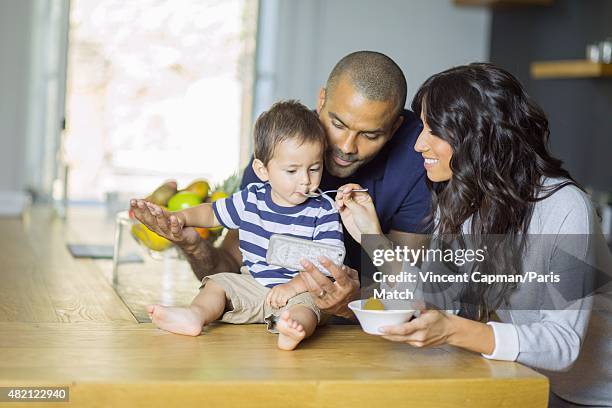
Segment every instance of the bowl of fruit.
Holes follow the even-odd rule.
[[[164,183],[144,199],[172,212],[178,211],[199,205],[205,202],[211,203],[219,199],[227,197],[238,189],[240,181],[239,175],[235,174],[212,188],[206,180],[201,179],[195,180],[186,187],[179,190],[176,181],[171,180]],[[128,215],[131,226],[131,234],[134,239],[147,250],[154,259],[161,259],[161,253],[173,247],[171,242],[152,231],[139,221],[138,221],[130,209]],[[201,238],[213,241],[220,236],[223,229],[223,226],[212,228],[195,228]]]
[[[364,332],[374,335],[383,335],[379,330],[380,327],[385,326],[398,325],[409,321],[416,311],[407,307],[398,306],[397,302],[392,303],[372,297],[368,299],[354,300],[347,305],[355,314]],[[409,306],[408,302],[403,306]]]

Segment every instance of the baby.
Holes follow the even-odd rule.
[[[153,322],[160,328],[171,332],[188,335],[200,335],[203,326],[217,320],[234,324],[267,323],[269,331],[279,333],[278,348],[292,350],[305,338],[311,335],[321,320],[321,313],[313,301],[297,271],[268,264],[265,259],[271,234],[282,234],[343,247],[343,238],[339,215],[332,199],[324,195],[317,198],[307,198],[305,194],[316,191],[321,181],[326,140],[325,132],[316,114],[297,101],[278,102],[257,119],[254,130],[254,160],[252,165],[256,175],[265,183],[253,183],[226,199],[171,213],[151,203],[147,203],[153,215],[167,217],[174,228],[187,226],[211,228],[221,225],[231,229],[239,229],[239,244],[243,259],[241,273],[219,273],[203,278],[199,293],[189,307],[183,308],[152,305],[147,308]]]

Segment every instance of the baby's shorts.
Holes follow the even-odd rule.
[[[266,323],[268,331],[277,334],[276,323],[282,312],[296,305],[300,305],[306,307],[314,312],[317,318],[317,322],[321,325],[321,312],[308,292],[302,293],[290,298],[285,306],[279,309],[266,304],[265,299],[270,289],[257,282],[250,274],[247,267],[243,266],[240,274],[234,273],[219,273],[204,277],[200,289],[204,287],[210,279],[224,289],[229,304],[222,316],[219,320],[226,323],[239,324]]]

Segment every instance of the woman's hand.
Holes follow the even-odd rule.
[[[386,340],[407,343],[415,347],[424,347],[448,344],[487,355],[492,354],[495,349],[495,337],[492,327],[484,323],[474,321],[441,311],[421,309],[420,316],[407,323],[393,326],[384,326],[379,329]]]
[[[383,338],[391,341],[407,343],[415,347],[421,347],[434,346],[446,344],[453,333],[452,317],[456,317],[437,310],[421,310],[420,316],[404,324],[392,326],[383,326],[378,330],[383,333]]]
[[[381,228],[371,196],[366,192],[353,192],[352,190],[363,188],[357,184],[347,184],[340,187],[336,195],[336,204],[343,222],[344,226],[356,242],[361,243],[361,234],[382,234]]]

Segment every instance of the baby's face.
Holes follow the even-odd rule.
[[[295,138],[291,138],[275,147],[273,156],[266,166],[272,191],[272,198],[275,203],[282,206],[296,206],[307,200],[303,193],[315,192],[321,181],[323,165],[323,150],[321,144],[308,142],[302,143]]]

